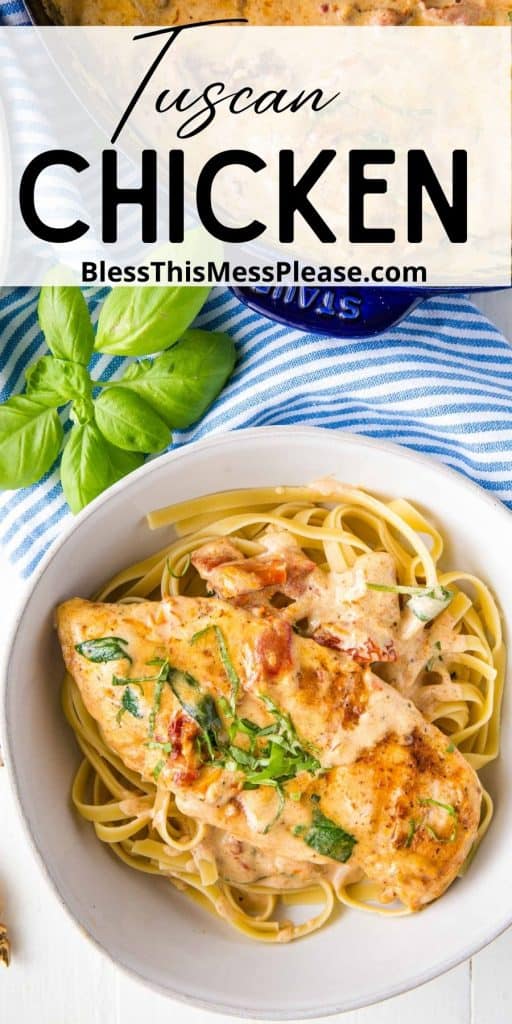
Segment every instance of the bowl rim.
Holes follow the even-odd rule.
[[[163,464],[172,463],[198,449],[217,448],[239,439],[241,443],[264,433],[268,436],[335,436],[346,444],[367,447],[436,469],[440,475],[457,481],[458,485],[483,501],[511,525],[512,513],[500,500],[454,469],[436,459],[395,443],[339,430],[304,425],[256,427],[220,432],[181,446],[147,463],[110,487],[82,510],[52,543],[30,580],[9,629],[0,663],[0,736],[8,781],[16,813],[41,876],[75,926],[113,964],[125,974],[159,994],[183,1004],[208,1010],[215,1013],[259,1020],[293,1020],[332,1016],[379,1003],[416,988],[438,977],[472,957],[504,932],[512,923],[512,904],[501,920],[481,929],[479,937],[465,946],[449,959],[416,972],[409,981],[391,984],[384,990],[371,993],[366,997],[357,997],[341,1005],[333,1003],[301,1011],[274,1009],[262,1010],[255,1006],[243,1009],[228,1002],[207,1001],[169,987],[164,987],[117,958],[75,915],[65,900],[39,847],[22,803],[16,767],[11,749],[7,699],[12,653],[19,628],[26,614],[33,595],[54,558],[84,521],[92,516],[115,495],[130,488]]]

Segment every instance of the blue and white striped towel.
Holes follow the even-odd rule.
[[[352,430],[372,437],[392,439],[418,451],[429,453],[471,477],[512,506],[512,350],[498,331],[464,297],[432,298],[416,309],[406,320],[377,339],[333,340],[306,335],[275,324],[245,308],[226,289],[214,291],[196,323],[203,327],[228,330],[236,340],[240,359],[230,383],[198,427],[174,436],[178,445],[211,433],[245,426],[303,423]],[[23,576],[29,576],[69,517],[55,468],[37,486],[0,496],[0,541]],[[22,389],[24,366],[47,351],[36,321],[37,289],[18,289],[0,295],[0,400]],[[107,356],[95,356],[93,375],[111,378],[123,361]],[[106,291],[89,292],[90,310],[96,310]]]
[[[30,23],[23,0],[0,0],[0,24],[9,25],[25,25]]]
[[[236,339],[239,356],[238,366],[227,388],[197,427],[174,436],[176,446],[210,433],[247,426],[302,423],[352,430],[371,437],[392,439],[418,451],[429,453],[474,479],[512,507],[512,350],[502,336],[466,299],[457,296],[432,298],[420,306],[401,324],[376,339],[332,340],[303,334],[275,324],[248,310],[227,290],[215,290],[197,321],[198,326],[226,330]],[[57,471],[54,467],[40,483],[28,489],[0,494],[0,542],[23,576],[28,577],[70,516],[62,495]],[[0,292],[0,401],[22,390],[24,367],[47,351],[36,318],[37,289],[18,289]],[[0,0],[0,23],[21,24],[28,22],[21,0]],[[119,358],[94,356],[94,376],[110,379],[123,363]],[[89,289],[88,300],[94,316],[106,291]]]

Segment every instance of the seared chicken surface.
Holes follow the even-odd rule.
[[[269,873],[272,864],[300,865],[303,880],[334,867],[368,877],[380,884],[383,900],[399,899],[413,911],[439,896],[455,878],[474,841],[480,817],[481,787],[475,772],[441,732],[426,721],[413,703],[371,671],[370,662],[393,662],[400,639],[397,595],[366,592],[362,580],[391,578],[394,572],[385,555],[363,556],[349,572],[331,579],[281,535],[270,536],[264,557],[244,560],[230,542],[218,541],[195,554],[194,565],[219,597],[173,597],[160,602],[104,604],[75,599],[58,607],[57,625],[65,661],[106,741],[129,768],[173,791],[180,810],[216,828],[218,856],[238,842],[240,850],[251,848]],[[276,591],[294,603],[279,610],[270,603]],[[297,634],[292,627],[297,620],[305,621],[306,636]]]

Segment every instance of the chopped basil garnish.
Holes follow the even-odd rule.
[[[211,630],[215,633],[220,656],[231,687],[231,703],[234,710],[240,687],[240,680],[232,661],[228,650],[224,634],[221,628],[215,624],[210,624],[194,634],[191,639],[192,644],[202,637]]]
[[[366,584],[368,590],[409,595],[410,598],[406,605],[415,616],[422,622],[430,622],[440,614],[453,600],[454,592],[440,585],[433,587],[412,587],[400,585],[392,585],[373,583]]]
[[[169,742],[165,742],[150,740],[151,741],[146,741],[144,745],[149,749],[157,749],[162,750],[165,754],[170,754],[172,750],[172,744]]]
[[[125,645],[129,642],[122,638],[113,636],[105,637],[87,640],[75,645],[75,650],[89,661],[96,663],[103,663],[118,660],[125,659],[132,663],[132,658],[121,645]]]
[[[276,788],[277,804],[277,808],[276,812],[273,817],[263,830],[263,834],[268,834],[268,833],[277,821],[281,815],[283,811],[285,803],[285,797],[282,788],[278,785]]]
[[[276,788],[279,799],[277,813],[265,830],[268,831],[280,815],[284,805],[283,784],[302,772],[315,774],[321,770],[320,762],[301,744],[289,715],[282,712],[269,697],[260,697],[274,720],[270,725],[262,727],[247,719],[238,717],[229,701],[222,697],[216,702],[210,694],[201,691],[198,681],[188,673],[170,668],[168,680],[184,711],[200,727],[199,751],[202,755],[205,749],[210,761],[228,770],[241,772],[244,776],[243,789],[255,789],[262,785]],[[246,745],[241,746],[235,741],[242,736],[246,736]],[[225,721],[221,721],[218,708],[222,711]]]
[[[303,771],[314,775],[321,771],[320,761],[300,742],[290,716],[279,709],[268,696],[259,695],[274,721],[263,727],[245,718],[239,718],[235,713],[234,704],[222,697],[216,702],[212,695],[201,690],[198,680],[188,672],[172,667],[166,659],[153,659],[149,664],[161,665],[158,676],[141,677],[140,681],[121,677],[116,685],[126,685],[126,694],[130,683],[141,683],[146,679],[156,680],[149,720],[147,748],[160,749],[167,754],[173,749],[171,743],[162,743],[154,739],[156,717],[160,707],[163,688],[166,682],[170,685],[184,712],[198,725],[200,732],[197,738],[197,749],[201,757],[228,770],[241,772],[244,776],[243,788],[251,790],[263,785],[276,789],[278,804],[276,814],[265,830],[269,830],[283,811],[285,796],[282,785]],[[239,681],[229,656],[222,631],[216,626],[209,627],[214,629],[222,659],[232,686],[232,701],[236,700]],[[241,746],[236,742],[239,737],[246,737],[245,745]],[[207,630],[193,636],[193,642]],[[224,717],[224,723],[219,714],[220,708]],[[294,799],[300,799],[300,794],[294,794]]]
[[[190,567],[191,562],[190,553],[186,557],[185,562],[183,568],[180,573],[176,573],[170,566],[168,558],[166,564],[168,572],[170,576],[176,579],[180,579],[184,577]]]
[[[149,717],[149,724],[148,733],[150,738],[153,738],[156,721],[156,717],[160,707],[163,688],[168,679],[170,668],[168,660],[156,658],[147,663],[161,666],[160,671],[156,679],[156,683],[153,696],[153,702]]]
[[[407,603],[407,606],[414,615],[422,622],[426,623],[431,621],[447,608],[453,599],[454,592],[440,586],[419,595],[413,595]]]
[[[152,773],[155,781],[157,781],[161,772],[165,765],[165,761],[162,759],[157,762],[154,768]]]
[[[432,645],[435,651],[426,663],[425,667],[426,671],[432,671],[436,661],[443,661],[441,653],[441,644],[439,640],[437,640]]]
[[[414,819],[410,819],[408,832],[405,844],[406,848],[410,847],[417,829],[417,825]]]
[[[114,674],[111,681],[111,686],[125,686],[131,684],[137,686],[142,694],[144,693],[142,683],[148,681],[153,681],[158,677],[154,676],[140,677],[122,677]]]
[[[225,767],[242,770],[245,776],[244,788],[251,789],[263,785],[273,786],[280,789],[285,782],[295,778],[301,771],[316,775],[321,769],[320,762],[301,744],[289,715],[282,712],[270,698],[261,695],[261,699],[274,719],[272,724],[262,727],[244,718],[240,719],[232,711],[227,701],[220,699],[219,704],[227,720],[228,741],[223,750]],[[232,742],[240,735],[245,735],[249,739],[248,747],[242,748]]]
[[[210,757],[213,761],[215,751],[219,746],[220,735],[222,731],[222,725],[214,699],[210,694],[202,694],[196,679],[185,671],[171,668],[167,680],[170,684],[173,691],[187,715],[195,721],[201,730],[201,735]]]
[[[344,863],[350,858],[357,841],[354,837],[322,813],[316,806],[313,811],[312,826],[296,826],[293,831],[296,836],[300,836],[306,844],[322,855],[337,861]]]
[[[120,723],[121,718],[125,711],[129,712],[134,717],[139,719],[143,717],[143,714],[140,708],[138,695],[128,685],[124,691],[121,702],[121,706],[118,711],[116,717],[117,722]]]
[[[456,839],[458,831],[458,815],[453,805],[440,802],[432,798],[419,798],[420,805],[440,808],[445,811],[454,821],[452,832],[448,838],[440,837],[430,825],[424,823],[424,827],[433,838],[439,842],[452,842]]]
[[[450,742],[446,749],[447,754],[448,753],[452,753],[454,752],[456,748],[454,743],[452,742]]]

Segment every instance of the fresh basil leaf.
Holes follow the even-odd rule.
[[[143,460],[142,455],[118,450],[104,438],[94,421],[73,426],[63,453],[61,465],[61,477],[64,494],[71,510],[75,514],[112,484],[139,466]]]
[[[144,462],[144,455],[140,453],[123,450],[109,443],[106,439],[102,439],[110,466],[110,485],[111,485],[141,466]]]
[[[69,416],[72,422],[78,424],[85,424],[94,421],[94,404],[92,399],[88,397],[76,397],[73,401]]]
[[[86,368],[76,363],[50,356],[43,356],[26,371],[27,394],[43,404],[53,408],[63,405],[76,398],[89,398],[92,393],[92,388],[90,378]]]
[[[233,370],[236,360],[235,346],[230,336],[224,333],[189,329],[171,350],[153,359],[131,364],[120,381],[116,385],[139,395],[158,413],[171,429],[184,429],[200,419],[220,392]]]
[[[59,452],[63,436],[63,429],[57,412],[35,398],[27,396],[14,396],[0,406],[0,487],[10,489],[25,487],[39,480],[51,466]]]
[[[113,289],[107,297],[100,312],[95,346],[96,350],[112,354],[129,356],[147,355],[166,349],[178,339],[195,318],[206,301],[210,288],[188,286],[156,287],[122,287]]]
[[[139,719],[143,717],[143,714],[141,710],[138,696],[128,685],[122,695],[121,706],[116,716],[118,722],[119,724],[122,716],[125,711],[129,712],[132,716]]]
[[[96,663],[104,663],[117,660],[125,659],[131,662],[132,660],[130,656],[122,645],[127,645],[128,641],[123,638],[114,636],[107,636],[87,640],[75,645],[75,650],[89,661]]]
[[[75,514],[107,488],[111,482],[111,473],[110,464],[102,436],[93,421],[73,426],[63,453],[61,464],[61,478],[64,494],[71,510]]]
[[[39,322],[49,348],[54,355],[61,359],[68,360],[87,366],[94,348],[94,332],[86,302],[80,288],[72,286],[42,286],[38,306]]]
[[[115,387],[103,392],[95,401],[95,412],[97,424],[106,439],[119,448],[129,451],[148,452],[159,452],[166,448],[172,439],[170,431],[166,424],[144,399],[129,391]]]
[[[301,836],[306,844],[319,853],[337,861],[344,863],[350,858],[357,839],[324,815],[316,806],[313,811],[312,826],[296,826],[293,831],[295,835]]]

